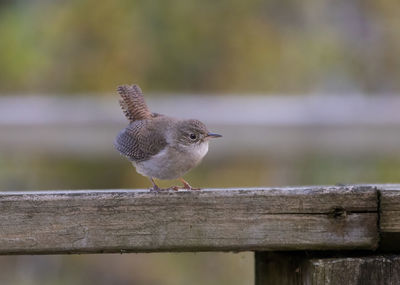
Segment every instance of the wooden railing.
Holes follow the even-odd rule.
[[[281,188],[237,189],[207,189],[199,191],[182,191],[152,192],[145,190],[103,190],[24,192],[0,192],[0,254],[116,253],[141,252],[213,251],[256,251],[256,284],[400,284],[400,255],[395,254],[400,248],[400,185],[346,185],[342,186],[324,186]]]

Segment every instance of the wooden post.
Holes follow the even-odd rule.
[[[378,191],[380,203],[379,207],[380,213],[379,225],[380,229],[380,248],[386,251],[399,251],[400,249],[400,185],[387,185],[379,187],[378,186],[379,192]]]
[[[256,285],[342,285],[395,285],[400,284],[400,255],[370,255],[358,257],[318,258],[315,253],[313,254],[298,253],[294,252],[288,253],[278,253],[256,252],[255,256],[256,260]]]
[[[276,284],[283,285],[287,284],[288,285],[301,284],[300,268],[304,255],[302,252],[275,253],[273,252],[255,252],[255,285],[271,285]]]

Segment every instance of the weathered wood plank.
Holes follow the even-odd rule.
[[[370,285],[393,285],[400,284],[400,256],[392,255],[385,256],[377,256],[353,258],[339,258],[317,259],[311,260],[302,266],[304,284],[327,285],[357,285],[361,284]]]
[[[400,250],[400,245],[398,241],[400,240],[400,185],[377,185],[376,187],[379,192],[380,203],[379,212],[380,243],[380,249],[387,251],[396,251]]]
[[[256,252],[256,285],[276,284],[295,285],[357,285],[361,284],[368,285],[395,285],[400,284],[400,255],[377,255],[357,257],[321,258],[313,257],[312,253],[307,254],[299,252],[283,253]]]
[[[399,233],[400,231],[400,211],[392,211],[385,209],[381,212],[380,218],[381,216],[381,224],[380,222],[382,232],[395,232]]]
[[[380,228],[382,232],[389,232],[400,233],[400,185],[384,185],[377,188],[380,190]]]
[[[82,191],[36,192],[0,192],[0,254],[34,254],[49,253],[186,251],[298,250],[355,249],[376,249],[378,239],[377,220],[377,191],[372,187],[343,186],[345,187],[314,187],[267,189],[248,189],[187,191],[154,193],[145,190]]]

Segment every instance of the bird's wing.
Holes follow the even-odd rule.
[[[151,118],[153,114],[149,110],[145,102],[143,94],[139,86],[135,85],[130,86],[128,85],[122,85],[117,88],[119,94],[120,94],[121,98],[119,101],[121,107],[125,115],[130,122],[133,122],[137,120],[141,120]]]
[[[114,143],[115,148],[123,155],[136,162],[148,160],[149,158],[158,153],[165,148],[167,144],[164,133],[165,128],[158,126],[154,120],[140,120],[132,123],[118,134]]]

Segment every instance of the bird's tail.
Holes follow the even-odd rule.
[[[128,85],[122,85],[117,88],[118,93],[120,94],[121,98],[119,102],[124,114],[130,122],[138,120],[147,119],[152,117],[152,113],[149,110],[145,102],[143,94],[139,86],[135,85],[130,86]]]

